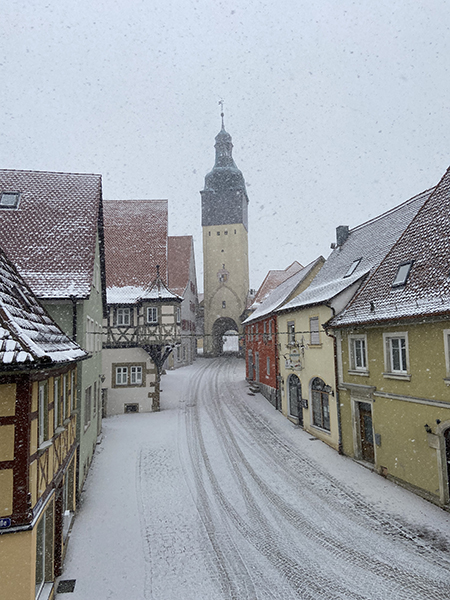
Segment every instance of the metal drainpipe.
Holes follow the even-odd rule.
[[[77,302],[76,297],[72,295],[70,298],[72,302],[72,338],[75,343],[77,340]]]
[[[335,383],[335,392],[337,407],[338,431],[338,453],[343,456],[342,435],[341,414],[340,405],[340,401],[338,387],[338,372],[337,349],[337,341],[336,336],[328,332],[328,331],[325,327],[325,332],[327,336],[333,338],[334,352]],[[333,313],[333,318],[335,315],[335,309],[329,304],[327,304]]]

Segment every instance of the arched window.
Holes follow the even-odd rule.
[[[311,385],[312,411],[313,411],[313,424],[318,427],[330,431],[329,399],[329,394],[330,388],[319,378],[313,378]]]

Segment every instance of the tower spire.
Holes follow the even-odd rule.
[[[222,130],[226,129],[224,127],[224,101],[222,98],[219,102],[219,104],[221,107],[221,112],[222,126]]]

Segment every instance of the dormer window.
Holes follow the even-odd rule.
[[[20,194],[17,192],[2,192],[0,198],[0,208],[15,208],[18,206]]]
[[[348,269],[344,276],[344,278],[351,276],[359,265],[362,259],[363,258],[359,258],[359,259],[354,260]]]
[[[409,262],[401,264],[398,269],[396,276],[393,283],[392,282],[392,287],[398,287],[406,285],[407,280],[412,266],[414,261],[409,261]]]

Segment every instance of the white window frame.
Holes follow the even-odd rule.
[[[118,309],[117,307],[116,320],[116,325],[119,326],[130,326],[131,324],[131,309],[128,307],[119,307]]]
[[[142,385],[142,366],[138,365],[134,365],[130,367],[130,385]]]
[[[385,367],[385,371],[384,376],[389,378],[410,379],[409,368],[409,355],[408,332],[389,332],[383,334],[384,359]],[[402,368],[394,370],[393,365],[393,350],[392,340],[405,340],[405,364],[400,365],[405,369]],[[402,364],[403,360],[401,360]]]
[[[49,439],[49,429],[48,406],[48,381],[43,381],[39,382],[38,395],[38,424],[39,446],[40,446]]]
[[[181,310],[180,306],[177,306],[176,309],[176,323],[179,324],[181,323]]]
[[[271,357],[267,356],[266,361],[266,373],[269,377],[270,375],[270,358]]]
[[[128,385],[128,367],[124,366],[117,366],[115,369],[115,385],[118,386],[124,386]]]
[[[443,330],[444,342],[445,361],[446,369],[446,379],[449,379],[449,384],[450,382],[450,329],[445,329]]]
[[[270,319],[269,322],[269,328],[268,339],[271,340],[272,340],[272,319]]]
[[[296,344],[295,343],[295,321],[288,321],[287,323],[287,327],[288,345]]]
[[[159,321],[159,314],[158,307],[149,306],[148,308],[147,306],[147,324],[153,325],[157,325]],[[150,317],[151,314],[151,319]]]
[[[53,393],[54,415],[54,432],[58,429],[60,421],[60,404],[61,392],[60,394],[61,382],[60,377],[54,377],[53,386]]]
[[[349,372],[354,374],[363,375],[369,375],[368,366],[368,355],[367,338],[366,334],[356,334],[354,335],[350,335],[348,339],[349,361]],[[363,354],[364,358],[364,365],[357,365],[357,361],[356,357],[357,353],[356,348],[356,342],[363,342],[364,346],[364,350]]]
[[[320,327],[319,318],[318,316],[314,316],[309,318],[310,340],[310,344],[311,346],[315,346],[320,345]],[[315,328],[316,323],[317,324],[317,328]],[[313,322],[314,324],[314,330],[313,327]]]

